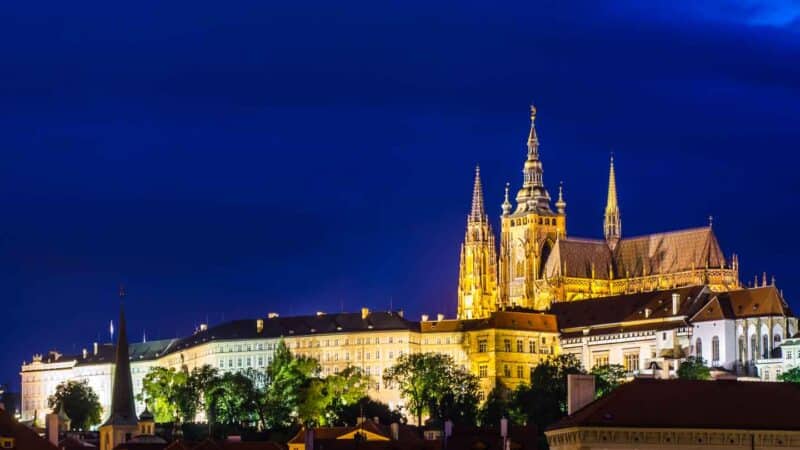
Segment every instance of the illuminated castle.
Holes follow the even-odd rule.
[[[480,174],[476,168],[472,206],[467,222],[467,229],[461,252],[458,294],[458,316],[463,319],[486,317],[493,311],[517,307],[547,311],[551,303],[707,284],[712,291],[726,291],[739,288],[738,261],[736,254],[727,262],[711,226],[623,239],[620,209],[617,198],[616,179],[613,157],[610,166],[607,201],[604,224],[604,240],[568,237],[566,222],[566,204],[561,186],[553,210],[550,195],[543,182],[543,166],[540,159],[538,134],[535,127],[536,109],[531,107],[531,125],[527,143],[527,158],[523,167],[523,183],[515,197],[515,207],[510,200],[508,184],[502,205],[499,258],[496,257],[495,239],[484,205]]]

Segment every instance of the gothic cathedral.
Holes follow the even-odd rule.
[[[613,157],[610,165],[607,202],[603,227],[605,240],[568,237],[566,227],[566,206],[561,185],[553,210],[550,195],[544,184],[538,137],[535,125],[536,109],[532,106],[530,112],[531,123],[527,143],[527,158],[523,167],[523,182],[515,197],[516,207],[510,202],[507,183],[500,221],[500,254],[496,254],[495,237],[485,208],[479,168],[476,168],[471,211],[467,218],[467,229],[461,250],[458,295],[458,318],[465,319],[488,317],[492,311],[513,308],[546,311],[551,303],[646,291],[704,284],[717,292],[740,288],[737,256],[733,255],[727,262],[711,226],[628,238],[622,238],[621,215],[617,197],[616,178]]]

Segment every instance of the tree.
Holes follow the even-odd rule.
[[[567,406],[567,375],[585,373],[579,360],[572,354],[563,354],[541,363],[535,368],[531,376],[531,385],[519,385],[512,393],[509,403],[510,417],[519,424],[532,423],[536,424],[539,430],[543,430],[566,414]]]
[[[407,403],[408,410],[417,418],[417,423],[421,425],[423,413],[428,412],[432,418],[440,420],[447,418],[463,422],[475,418],[478,400],[478,383],[477,378],[456,365],[450,356],[435,353],[402,354],[393,366],[384,372],[383,379],[389,385],[397,386]]]
[[[590,373],[595,376],[596,386],[596,397],[600,397],[607,394],[617,388],[626,379],[626,372],[624,366],[617,364],[595,366]]]
[[[57,411],[63,407],[64,413],[69,417],[71,430],[85,430],[100,423],[102,408],[99,402],[98,396],[88,384],[85,380],[83,381],[69,381],[60,383],[57,387],[55,393],[48,398],[48,405],[52,410]]]
[[[689,380],[707,380],[711,378],[710,374],[710,370],[704,363],[703,359],[700,357],[694,357],[690,356],[684,361],[680,365],[677,372],[678,378]]]
[[[481,426],[498,426],[502,418],[508,416],[508,398],[511,393],[504,385],[498,384],[488,395],[485,401],[478,411],[478,421]]]
[[[181,419],[185,422],[193,421],[200,405],[200,393],[194,384],[190,382],[190,375],[186,369],[177,371],[173,368],[169,369],[162,367],[151,367],[143,380],[142,392],[136,397],[140,401],[144,400],[158,422],[175,422]]]
[[[778,379],[783,382],[800,383],[800,367],[795,367],[785,372],[778,376]]]
[[[298,406],[298,416],[302,424],[306,426],[325,426],[336,422],[340,408],[356,403],[365,396],[370,382],[369,377],[363,375],[357,367],[349,366],[339,373],[322,378],[317,377],[310,379],[302,393],[301,401]]]
[[[362,397],[358,402],[340,406],[338,411],[336,420],[332,425],[341,426],[352,426],[356,425],[359,417],[373,418],[377,417],[382,424],[399,423],[405,423],[405,418],[399,410],[393,410],[386,404],[368,397]]]
[[[264,400],[264,406],[268,420],[267,427],[271,429],[275,428],[284,429],[289,427],[294,423],[299,405],[303,400],[303,395],[311,380],[319,374],[320,370],[319,362],[315,359],[301,356],[297,357],[293,355],[282,340],[277,345],[273,355],[273,361],[268,367],[266,373],[266,386]]]
[[[257,398],[264,394],[256,388],[252,379],[242,372],[227,372],[215,380],[209,394],[209,410],[217,422],[241,427],[248,423],[254,422],[260,419],[259,409],[257,405]]]

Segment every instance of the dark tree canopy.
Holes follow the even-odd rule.
[[[622,365],[616,364],[596,366],[589,373],[595,376],[596,390],[596,396],[599,397],[607,394],[615,389],[621,384],[623,383],[626,377],[626,370]]]
[[[796,383],[800,384],[800,367],[795,367],[781,374],[778,378],[780,381],[787,382]]]
[[[678,378],[689,380],[707,380],[711,378],[710,369],[705,364],[701,357],[694,357],[690,356],[684,361],[680,365],[677,372]]]
[[[88,381],[68,381],[58,385],[54,394],[48,398],[48,406],[54,411],[58,411],[63,407],[64,412],[70,420],[70,428],[73,430],[87,430],[92,426],[100,423],[102,408],[99,402],[98,396],[88,384]]]

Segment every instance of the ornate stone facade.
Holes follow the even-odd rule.
[[[508,308],[547,310],[552,303],[700,285],[707,285],[712,291],[726,291],[740,288],[738,259],[735,254],[727,262],[710,224],[706,227],[627,238],[623,238],[620,207],[617,195],[616,173],[613,157],[610,165],[607,202],[603,226],[605,240],[568,237],[566,222],[566,204],[561,186],[555,209],[551,208],[551,197],[544,183],[539,140],[535,124],[536,109],[531,107],[531,123],[527,144],[527,157],[523,167],[523,183],[515,196],[516,206],[509,200],[507,184],[500,220],[500,246],[497,275],[489,270],[494,266],[492,261],[481,260],[481,265],[474,268],[465,263],[464,249],[476,247],[472,236],[480,229],[480,255],[494,254],[493,237],[485,236],[492,228],[482,218],[479,229],[471,218],[462,252],[462,267],[459,285],[459,318],[487,317],[491,311]],[[476,295],[468,295],[473,286],[489,287],[478,292],[480,307],[476,307]],[[496,297],[488,298],[495,290],[496,279]]]

